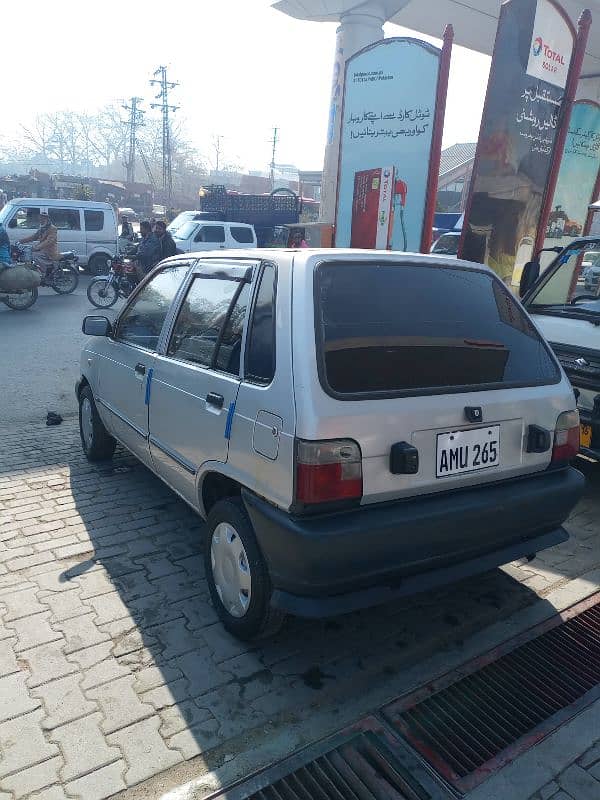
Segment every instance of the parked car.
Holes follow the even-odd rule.
[[[457,257],[458,249],[461,235],[461,231],[450,231],[442,234],[434,243],[429,251],[435,255],[441,255],[453,257]]]
[[[175,256],[161,263],[134,292],[114,323],[101,316],[85,317],[83,332],[94,336],[83,349],[78,394],[82,447],[90,460],[110,459],[118,440],[206,519],[205,566],[212,601],[227,630],[241,638],[254,638],[276,630],[286,612],[311,618],[343,613],[451,582],[535,553],[569,538],[561,525],[583,492],[584,477],[569,464],[579,449],[579,419],[572,389],[553,353],[518,303],[489,268],[457,260],[381,251],[265,249]]]
[[[524,304],[557,355],[575,389],[581,420],[581,450],[586,456],[600,460],[600,296],[600,266],[596,266],[596,258],[600,251],[600,237],[581,237],[571,241],[558,253],[542,275],[536,279],[537,270],[530,270],[521,287]],[[584,288],[579,284],[578,277],[588,263]]]
[[[119,221],[125,216],[130,222],[139,221],[139,214],[133,209],[129,207],[124,207],[118,209]]]
[[[185,221],[172,235],[179,252],[195,252],[204,250],[225,249],[241,249],[256,248],[257,244],[256,236],[253,226],[241,223],[204,221]]]
[[[39,228],[39,216],[42,210],[49,214],[50,221],[58,228],[58,244],[61,251],[73,251],[77,257],[80,265],[86,267],[91,274],[100,274],[108,271],[110,259],[114,257],[117,251],[117,221],[114,209],[109,203],[73,200],[62,200],[43,198],[19,198],[11,201],[0,210],[0,220],[6,229],[12,245],[31,235]]]

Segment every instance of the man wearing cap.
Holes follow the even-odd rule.
[[[48,214],[42,211],[40,214],[40,227],[36,233],[29,237],[22,239],[21,243],[35,242],[32,249],[35,255],[35,260],[45,276],[60,258],[57,239],[57,228],[51,224]]]

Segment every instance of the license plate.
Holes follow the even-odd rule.
[[[588,425],[582,424],[580,427],[580,445],[583,447],[590,448],[592,443],[592,427]]]
[[[438,434],[437,439],[437,470],[436,474],[438,478],[486,469],[496,466],[500,463],[500,425],[482,428]]]

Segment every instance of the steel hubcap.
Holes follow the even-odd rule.
[[[241,540],[234,527],[228,523],[223,522],[218,525],[213,532],[211,546],[211,560],[213,576],[217,593],[225,609],[234,617],[241,618],[246,614],[251,600],[251,575],[247,555]]]
[[[81,426],[84,439],[88,447],[91,447],[93,442],[93,425],[92,408],[90,400],[86,397],[82,402],[81,411]]]

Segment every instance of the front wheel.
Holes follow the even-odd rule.
[[[56,267],[51,276],[50,281],[50,286],[57,294],[62,295],[70,294],[77,288],[79,281],[79,274],[75,267],[64,264]]]
[[[118,298],[118,293],[116,288],[112,282],[108,279],[103,278],[99,278],[91,281],[87,289],[87,297],[91,304],[98,308],[109,308],[114,305]]]
[[[79,417],[80,435],[83,449],[89,461],[100,461],[112,458],[116,445],[116,441],[107,431],[98,414],[90,386],[84,386],[79,395]]]
[[[36,301],[38,297],[38,292],[37,288],[31,288],[33,289],[23,290],[10,294],[0,296],[7,306],[13,310],[25,310],[31,307]]]
[[[270,606],[271,584],[266,564],[260,552],[250,520],[241,498],[233,497],[216,503],[208,515],[205,548],[205,569],[211,598],[216,611],[224,626],[231,634],[244,641],[262,638],[275,634],[282,625],[285,615]]]

